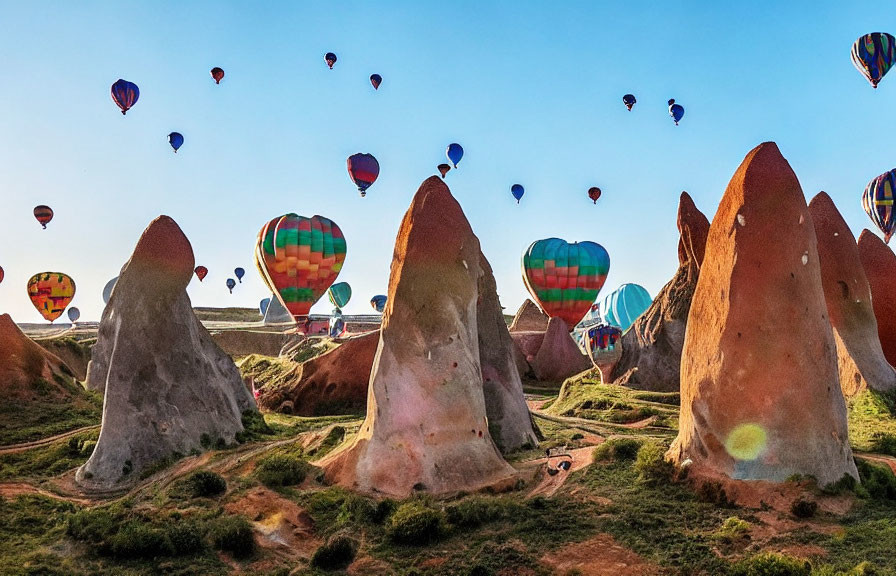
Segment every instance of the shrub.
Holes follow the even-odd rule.
[[[594,461],[622,461],[635,460],[642,443],[639,439],[620,437],[618,438],[612,438],[599,445],[594,452]]]
[[[261,483],[269,487],[279,487],[296,485],[304,481],[310,469],[310,465],[298,456],[290,454],[276,454],[268,457],[259,462],[256,471],[256,476]]]
[[[855,478],[848,474],[844,474],[842,478],[836,482],[827,485],[822,488],[823,493],[831,495],[837,495],[856,491],[858,487],[858,484]]]
[[[350,494],[342,504],[340,512],[337,520],[340,524],[349,521],[371,524],[382,524],[394,511],[396,507],[395,501],[390,499],[385,499],[379,502],[353,494]]]
[[[860,459],[856,460],[856,462],[862,483],[861,488],[871,499],[896,500],[896,477],[890,469],[884,466],[879,466]]]
[[[255,543],[251,526],[247,519],[242,516],[228,516],[214,520],[209,530],[210,537],[215,549],[226,552],[237,558],[244,558],[252,555],[255,549]]]
[[[68,517],[66,533],[73,539],[91,544],[101,552],[105,552],[108,547],[108,541],[110,537],[117,529],[119,523],[117,518],[106,509],[84,509]]]
[[[241,421],[244,429],[236,434],[235,438],[238,443],[242,443],[270,435],[275,433],[267,424],[262,414],[256,410],[245,410],[241,416]]]
[[[716,481],[707,481],[701,483],[697,486],[696,493],[697,497],[702,501],[714,504],[721,507],[729,507],[734,504],[728,499],[726,491],[720,482]]]
[[[192,498],[203,497],[210,497],[222,494],[226,491],[227,484],[224,478],[220,474],[205,470],[200,470],[192,474],[186,479],[185,484]]]
[[[638,449],[634,466],[639,475],[639,479],[644,482],[652,484],[666,483],[674,481],[676,474],[676,466],[665,459],[665,452],[664,447],[655,442],[646,442]]]
[[[799,498],[792,503],[791,508],[791,513],[798,518],[804,519],[813,517],[817,513],[818,505],[815,501]]]
[[[716,539],[731,543],[737,541],[749,537],[750,524],[747,522],[737,517],[730,517],[724,521],[722,527],[712,536]]]
[[[166,536],[171,544],[173,554],[178,555],[184,555],[201,553],[205,548],[203,527],[194,521],[188,520],[177,520],[179,521],[169,523],[165,531]]]
[[[174,554],[174,549],[166,534],[161,530],[139,520],[129,520],[110,539],[111,551],[114,556],[124,559],[131,558],[143,558],[147,559],[162,556],[169,556]]]
[[[889,434],[882,432],[875,432],[871,438],[871,451],[892,456],[896,456],[896,435]]]
[[[473,528],[505,517],[505,511],[501,502],[492,498],[476,497],[471,497],[449,506],[445,509],[447,520],[451,525],[464,528]]]
[[[351,564],[355,557],[358,547],[358,542],[354,539],[344,534],[336,534],[330,538],[314,552],[311,561],[311,566],[327,570],[331,570],[342,569]]]
[[[387,527],[387,534],[394,542],[411,545],[424,545],[437,540],[444,530],[445,514],[440,510],[435,509],[417,501],[411,501],[400,505],[391,517]]]
[[[732,576],[811,576],[811,566],[807,561],[772,553],[768,553],[751,557],[736,564],[732,571]]]

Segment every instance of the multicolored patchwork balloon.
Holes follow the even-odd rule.
[[[348,304],[352,294],[352,290],[349,284],[345,282],[341,282],[332,285],[327,292],[330,302],[336,307],[341,309]]]
[[[307,316],[311,307],[327,290],[334,282],[342,268],[346,255],[346,241],[339,227],[329,219],[318,215],[308,218],[292,213],[271,220],[259,232],[255,252],[255,263],[263,279],[269,288],[280,300],[295,319]]]
[[[866,186],[862,198],[863,208],[873,222],[883,233],[885,242],[888,243],[896,227],[896,213],[894,213],[894,193],[896,193],[896,168],[877,177]]]
[[[571,330],[590,309],[605,281],[610,267],[609,253],[600,245],[589,241],[570,244],[559,238],[549,238],[535,242],[524,252],[522,264],[524,281],[529,292],[548,316],[562,318]]]
[[[123,115],[136,103],[139,98],[139,89],[136,84],[119,78],[111,87],[111,95],[112,99],[120,109]]]
[[[55,272],[44,272],[35,275],[30,279],[27,285],[28,296],[35,307],[45,319],[51,322],[60,317],[74,297],[76,289],[74,281],[67,274]]]
[[[619,328],[624,332],[634,323],[636,319],[650,307],[652,299],[646,289],[636,284],[628,283],[623,285],[606,297],[600,305],[601,314],[605,323]]]
[[[863,36],[856,40],[851,49],[851,58],[854,65],[866,78],[875,90],[884,76],[896,61],[896,53],[894,53],[894,45],[896,41],[893,36],[887,33],[879,33],[875,32]]]

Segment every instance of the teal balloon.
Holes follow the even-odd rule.
[[[637,318],[647,310],[652,303],[652,299],[646,289],[639,285],[630,283],[621,285],[618,289],[606,297],[600,305],[600,311],[605,323],[615,326],[625,332],[634,323]]]
[[[331,303],[336,307],[341,309],[341,308],[345,307],[351,298],[352,292],[350,285],[345,282],[341,282],[332,285],[328,291],[328,297]]]

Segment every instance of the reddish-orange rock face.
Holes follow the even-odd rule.
[[[43,349],[23,333],[8,314],[1,314],[0,319],[0,398],[7,400],[15,398],[20,400],[39,399],[46,401],[51,396],[55,398],[72,395],[64,387],[59,385],[53,377],[55,373],[71,373],[59,358]]]
[[[859,256],[870,286],[873,308],[877,323],[879,339],[884,354],[890,365],[896,365],[896,281],[896,254],[877,236],[866,229],[860,234],[858,242]]]
[[[814,228],[797,178],[774,143],[765,143],[752,150],[732,177],[708,233],[705,254],[688,319],[682,360],[680,433],[667,454],[676,462],[692,461],[695,471],[719,472],[738,479],[783,481],[793,474],[814,475],[822,485],[839,480],[845,474],[858,477],[847,436],[845,403],[840,389],[835,344],[824,297]]]

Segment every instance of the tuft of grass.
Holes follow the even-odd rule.
[[[209,536],[215,549],[228,553],[236,558],[248,558],[255,552],[255,543],[251,525],[245,517],[237,515],[219,517],[211,522],[209,528]]]
[[[754,556],[737,563],[731,571],[732,576],[810,576],[812,572],[811,564],[804,560],[773,553],[766,553]]]
[[[594,461],[598,462],[619,461],[633,461],[636,459],[643,442],[639,439],[624,437],[618,437],[609,439],[595,448],[594,453]]]
[[[409,501],[399,506],[391,517],[387,526],[387,535],[394,542],[406,545],[421,546],[437,541],[446,531],[446,520],[445,513],[441,510],[430,506],[420,501]]]
[[[730,544],[737,541],[741,541],[749,538],[751,524],[735,516],[726,519],[722,525],[717,531],[713,533],[712,537],[725,543]]]
[[[192,498],[208,497],[212,497],[220,495],[226,492],[227,486],[226,480],[221,475],[211,471],[201,470],[193,473],[186,478],[183,482],[187,492]]]
[[[295,447],[270,454],[259,461],[256,467],[255,476],[266,487],[277,488],[296,485],[303,482],[312,468],[303,458],[300,448]]]
[[[332,536],[314,552],[310,564],[314,567],[329,571],[343,569],[353,562],[356,555],[359,545],[358,541],[346,534],[341,533]]]
[[[803,519],[814,517],[818,510],[818,503],[814,501],[801,498],[799,498],[792,502],[790,510],[793,515],[798,518]]]
[[[677,467],[673,463],[666,460],[665,457],[666,448],[657,442],[653,441],[649,441],[643,443],[637,452],[634,467],[638,474],[639,480],[646,483],[669,483],[675,481],[677,474]]]
[[[858,451],[872,452],[881,451],[894,456],[889,450],[895,448],[892,438],[896,438],[896,392],[884,393],[868,390],[847,399],[848,417],[848,428],[851,446]]]

